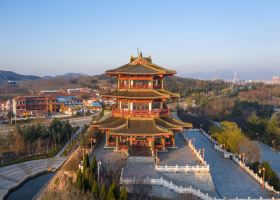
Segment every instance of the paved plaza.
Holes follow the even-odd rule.
[[[181,135],[177,133],[176,135],[175,133],[175,142],[177,149],[169,149],[169,152],[159,152],[158,154],[159,159],[160,157],[160,161],[159,165],[182,165],[196,165],[200,164],[198,159],[197,158],[191,150],[186,144]]]
[[[254,198],[265,197],[269,197],[268,193],[264,190],[262,190],[261,186],[251,177],[246,173],[230,159],[224,159],[214,148],[212,143],[203,135],[198,131],[188,131],[184,133],[188,138],[194,138],[194,144],[196,148],[205,148],[205,159],[210,166],[210,170],[215,187],[218,194],[222,197],[230,198],[234,198],[237,196],[240,198],[247,198],[249,197]]]
[[[104,137],[102,137],[100,141],[97,145],[90,159],[91,160],[93,155],[95,155],[97,160],[102,162],[103,163],[111,163],[121,161],[126,159],[126,158],[121,152],[115,151],[112,149],[105,149],[104,147],[106,142],[106,138]]]

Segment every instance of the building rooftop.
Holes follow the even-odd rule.
[[[130,60],[130,63],[127,64],[122,66],[115,69],[109,70],[106,71],[106,74],[112,75],[123,74],[142,75],[171,75],[176,74],[176,71],[167,69],[157,65],[153,63],[151,57],[143,57],[141,51],[138,57],[134,57],[132,56]]]
[[[138,135],[161,135],[165,134],[169,135],[173,135],[173,133],[165,129],[158,127],[155,122],[154,119],[141,119],[137,118],[139,119],[128,119],[126,125],[120,128],[112,130],[111,134],[112,133],[115,135],[131,135],[129,134]]]
[[[94,127],[98,127],[100,129],[105,129],[112,130],[111,133],[116,134],[146,134],[144,135],[151,134],[172,134],[171,130],[180,130],[184,128],[191,128],[192,126],[191,124],[182,122],[171,117],[162,117],[158,118],[146,117],[131,117],[127,119],[123,117],[117,117],[111,116],[101,121],[97,122],[93,124]]]

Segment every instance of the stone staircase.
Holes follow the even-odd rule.
[[[209,172],[161,172],[157,172],[158,176],[161,177],[166,180],[173,183],[178,186],[187,187],[193,186],[192,187],[200,190],[204,193],[208,193],[211,197],[219,197],[215,190],[215,186],[214,185],[211,176]]]
[[[135,178],[140,180],[148,178],[157,178],[157,174],[155,170],[155,162],[153,157],[128,157],[126,165],[123,170],[123,178]]]

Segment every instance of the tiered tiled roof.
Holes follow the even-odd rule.
[[[101,121],[93,123],[94,128],[95,127],[98,127],[100,129],[115,129],[121,127],[125,125],[127,121],[126,119],[122,117],[117,117],[111,116]]]
[[[150,134],[154,135],[161,134],[172,134],[171,130],[181,130],[185,128],[190,128],[193,126],[192,125],[175,119],[171,117],[148,118],[134,118],[126,119],[122,117],[117,117],[111,116],[99,122],[94,123],[93,125],[94,127],[98,127],[100,129],[105,129],[112,130],[111,133],[116,134]]]
[[[172,70],[166,69],[153,63],[152,62],[151,58],[149,56],[148,58],[142,57],[142,53],[140,53],[140,54],[137,58],[133,57],[131,58],[131,62],[123,66],[119,67],[115,69],[105,71],[107,72],[105,73],[111,75],[122,74],[143,75],[171,75],[176,74],[176,71]]]
[[[192,128],[192,124],[183,122],[175,119],[171,117],[165,117],[161,116],[163,117],[157,118],[155,120],[157,124],[158,125],[166,129],[171,130],[180,130],[186,128]]]
[[[126,125],[120,128],[112,130],[111,133],[115,135],[132,135],[130,134],[137,135],[161,135],[167,134],[168,135],[172,135],[173,133],[165,129],[158,127],[155,122],[154,119],[150,118],[152,119],[128,119],[128,121]]]

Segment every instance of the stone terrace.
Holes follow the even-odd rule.
[[[175,142],[177,149],[169,149],[169,152],[159,152],[158,155],[159,159],[160,157],[160,161],[159,165],[183,165],[199,165],[200,163],[196,156],[194,154],[191,150],[186,144],[182,137],[178,132],[176,135],[175,133]]]

